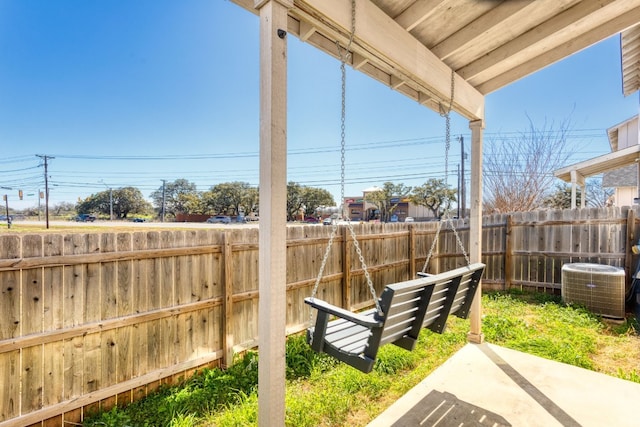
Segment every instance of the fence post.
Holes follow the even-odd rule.
[[[351,254],[349,240],[348,227],[342,227],[342,263],[343,267],[342,304],[343,308],[351,311],[351,288],[352,290],[351,281]]]
[[[234,340],[232,315],[233,317],[233,275],[232,246],[230,236],[231,233],[223,232],[223,248],[224,282],[223,293],[224,291],[223,302],[224,306],[223,311],[223,347],[224,351],[223,358],[223,365],[228,368],[233,362],[233,352]]]
[[[627,222],[626,232],[625,253],[625,274],[627,278],[627,284],[631,283],[632,279],[631,275],[636,271],[632,266],[633,260],[633,254],[631,248],[636,243],[635,228],[635,211],[633,207],[628,209]]]
[[[409,247],[408,249],[409,253],[409,275],[410,279],[416,278],[416,269],[415,265],[416,261],[415,236],[415,229],[413,224],[409,224],[408,230],[409,232],[409,237],[408,241]]]
[[[503,290],[510,289],[513,276],[513,259],[512,255],[513,245],[512,239],[513,239],[512,233],[513,221],[512,215],[507,215],[506,222],[505,242],[504,271],[504,286]]]

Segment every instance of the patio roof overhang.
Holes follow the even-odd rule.
[[[640,22],[640,0],[539,0],[533,1],[464,0],[356,0],[356,32],[349,65],[438,113],[441,104],[449,106],[451,71],[455,73],[454,111],[471,120],[484,119],[484,96],[611,36],[624,32],[622,41],[625,94],[638,90],[638,62],[639,30],[632,28]],[[351,24],[350,0],[294,0],[288,12],[287,32],[334,57],[338,56],[336,41],[346,47]],[[261,0],[231,0],[236,4],[257,15],[256,3],[266,3]]]
[[[356,12],[356,26],[349,65],[438,113],[450,101],[452,75],[455,87],[452,109],[470,121],[471,135],[471,207],[469,253],[472,262],[480,261],[482,237],[482,132],[484,125],[484,96],[604,39],[629,29],[640,22],[640,0],[504,0],[354,0]],[[338,55],[336,43],[346,47],[351,28],[351,0],[230,0],[260,17],[261,107],[260,142],[260,187],[261,213],[260,236],[260,284],[259,334],[261,346],[261,362],[259,372],[259,425],[284,425],[284,340],[286,303],[284,296],[286,265],[286,227],[282,213],[286,205],[286,64],[286,32],[294,35],[334,57]],[[482,343],[480,298],[475,298],[471,311],[470,341]]]
[[[559,169],[554,171],[554,175],[558,178],[566,182],[572,182],[572,173],[582,179],[626,166],[634,164],[638,162],[640,158],[640,144],[617,151],[613,152]]]
[[[621,37],[621,64],[623,88],[623,94],[627,96],[640,90],[640,25],[635,26],[622,32]]]

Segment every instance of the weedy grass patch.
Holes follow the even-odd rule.
[[[365,425],[465,345],[470,322],[451,317],[444,334],[436,334],[426,330],[422,332],[415,350],[410,352],[391,345],[381,347],[373,373],[364,374],[329,357],[312,351],[302,335],[288,337],[286,349],[286,425],[294,427]],[[483,332],[488,342],[554,360],[606,373],[613,376],[640,383],[640,338],[636,331],[637,323],[629,321],[621,325],[606,322],[581,307],[563,305],[558,297],[541,294],[514,292],[510,293],[492,293],[483,295]],[[218,369],[203,370],[180,385],[162,389],[150,396],[125,408],[115,408],[85,421],[85,426],[109,426],[236,427],[257,425],[258,409],[257,384],[258,354],[249,351],[225,371]]]

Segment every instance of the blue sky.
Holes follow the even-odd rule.
[[[146,196],[161,186],[161,180],[189,179],[202,191],[220,182],[241,181],[258,184],[259,55],[258,18],[226,0],[114,0],[92,1],[70,0],[0,0],[0,184],[15,208],[37,205],[36,191],[45,187],[40,155],[49,155],[50,202],[71,201],[111,187],[135,186]],[[485,141],[528,130],[530,117],[535,126],[571,120],[570,142],[578,147],[574,162],[609,152],[606,129],[638,113],[638,95],[622,97],[619,40],[616,36],[487,96]],[[432,111],[348,67],[347,78],[347,195],[359,195],[362,189],[388,181],[414,186],[444,174],[444,119]],[[290,36],[288,79],[288,179],[306,185],[322,187],[339,196],[340,88],[339,62]],[[464,136],[469,151],[468,120],[452,115],[452,137]],[[453,140],[448,170],[455,171],[460,160],[459,144]],[[17,189],[33,195],[18,203]]]

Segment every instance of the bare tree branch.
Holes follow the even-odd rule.
[[[553,171],[565,165],[574,150],[567,144],[567,135],[570,130],[569,120],[564,120],[557,128],[552,124],[545,122],[541,128],[537,128],[529,117],[529,129],[516,137],[502,136],[488,142],[484,165],[484,209],[488,212],[506,212],[529,211],[541,208],[549,191],[553,189],[554,178]]]

